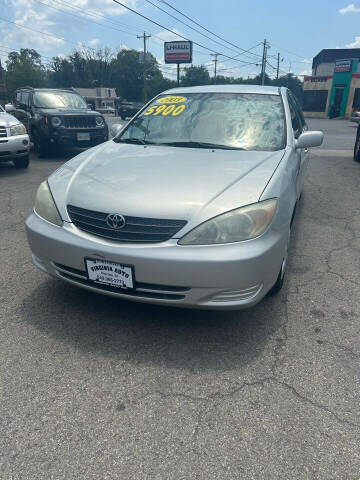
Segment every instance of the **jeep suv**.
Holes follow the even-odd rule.
[[[45,156],[52,150],[68,150],[74,147],[86,148],[96,145],[108,140],[108,127],[102,115],[97,112],[90,110],[85,100],[76,92],[70,89],[44,89],[28,87],[16,89],[15,96],[15,110],[13,115],[25,125],[39,157]]]

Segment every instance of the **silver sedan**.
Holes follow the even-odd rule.
[[[300,107],[290,91],[284,88],[233,85],[180,88],[168,91],[158,96],[147,105],[111,140],[82,153],[65,164],[40,185],[36,197],[34,210],[25,223],[35,265],[51,275],[88,290],[130,300],[187,307],[227,309],[253,306],[270,292],[275,293],[282,288],[286,268],[291,226],[302,190],[308,159],[308,149],[322,144],[323,132],[309,132]]]

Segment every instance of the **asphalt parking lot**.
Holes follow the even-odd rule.
[[[64,158],[37,159],[34,154],[28,171],[15,170],[11,165],[0,165],[0,249],[1,253],[0,334],[0,478],[6,480],[46,480],[241,479],[294,479],[359,480],[360,462],[360,303],[360,165],[351,160],[356,128],[345,120],[309,120],[310,129],[323,129],[327,136],[323,146],[312,151],[309,173],[294,225],[286,286],[279,296],[266,299],[256,307],[248,311],[218,312],[182,310],[132,303],[90,293],[45,276],[32,265],[24,230],[24,220],[31,209],[38,184],[63,163]]]

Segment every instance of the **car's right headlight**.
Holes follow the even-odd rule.
[[[259,202],[221,214],[204,222],[196,227],[179,240],[178,244],[183,245],[211,245],[240,242],[255,238],[263,234],[271,223],[277,207],[277,200],[276,198]]]
[[[43,181],[40,185],[37,191],[34,208],[35,212],[41,217],[49,222],[58,226],[62,226],[63,222],[58,211],[49,188],[47,181]]]
[[[27,134],[25,126],[21,123],[20,123],[10,126],[10,136],[15,136]]]

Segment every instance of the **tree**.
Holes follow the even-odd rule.
[[[17,88],[25,86],[42,87],[46,86],[46,70],[42,63],[40,54],[34,50],[25,48],[20,50],[20,52],[13,51],[8,54],[8,59],[6,62],[6,71],[5,80],[8,99],[12,98],[14,92]]]
[[[207,85],[211,83],[210,76],[208,71],[204,65],[198,66],[194,66],[192,65],[188,67],[185,67],[184,71],[185,73],[181,78],[181,86],[185,86]]]
[[[282,76],[278,79],[273,80],[272,84],[276,86],[283,87],[281,86],[286,87],[290,89],[300,102],[302,102],[302,83],[300,79],[292,73],[285,74],[287,75]]]

